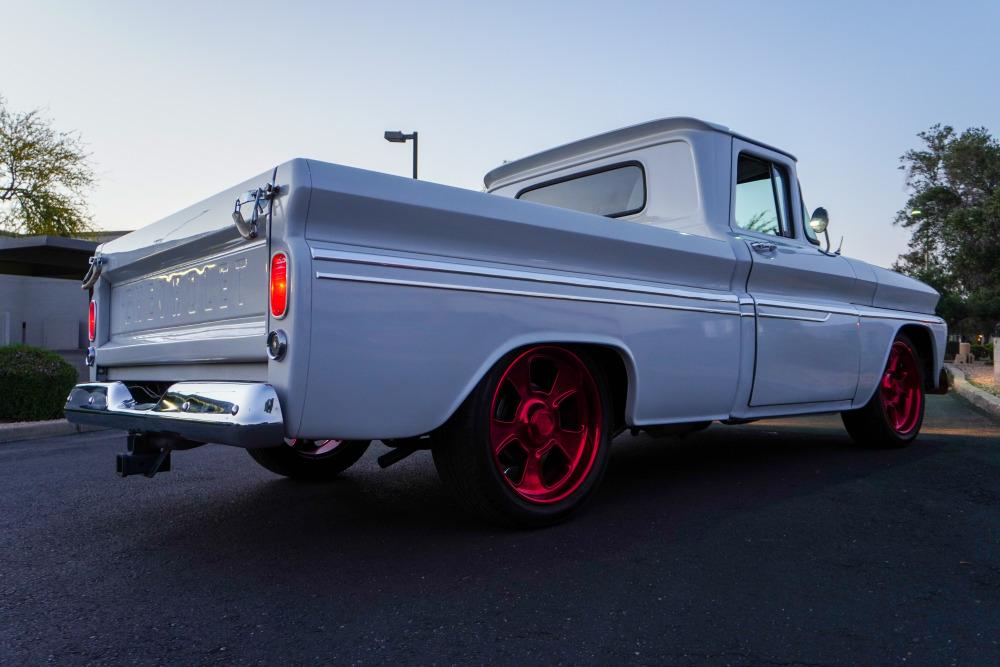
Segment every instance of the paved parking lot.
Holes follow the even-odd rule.
[[[852,448],[836,417],[793,419],[735,427],[717,426],[683,440],[621,437],[597,501],[568,524],[542,531],[512,532],[485,527],[459,513],[440,486],[428,454],[421,453],[384,472],[374,462],[379,446],[341,480],[331,485],[301,485],[271,476],[240,450],[215,445],[174,455],[174,470],[154,479],[114,477],[114,454],[124,448],[124,437],[105,432],[0,445],[0,664],[78,663],[119,664],[481,663],[745,665],[770,664],[1000,664],[1000,427],[952,396],[930,398],[924,436],[906,451],[867,452]]]

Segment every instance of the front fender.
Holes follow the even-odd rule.
[[[861,319],[861,337],[862,353],[858,387],[853,404],[854,407],[862,407],[870,401],[876,390],[887,363],[891,345],[900,332],[906,333],[914,342],[925,365],[925,385],[930,389],[938,389],[943,366],[945,345],[947,340],[947,325],[939,318],[928,316],[918,319],[897,319],[892,315],[863,313]]]

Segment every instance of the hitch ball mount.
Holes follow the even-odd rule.
[[[130,431],[127,442],[127,452],[118,454],[116,464],[117,474],[124,478],[132,475],[141,474],[148,478],[152,478],[156,473],[169,471],[171,467],[171,450],[155,446],[150,440],[148,435]]]

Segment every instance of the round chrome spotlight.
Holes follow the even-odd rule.
[[[286,333],[281,329],[270,331],[267,337],[267,353],[270,359],[277,361],[281,360],[286,354],[288,341]]]

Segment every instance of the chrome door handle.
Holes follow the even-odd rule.
[[[774,242],[758,241],[754,241],[750,243],[752,249],[760,253],[769,253],[777,251],[777,246]]]

